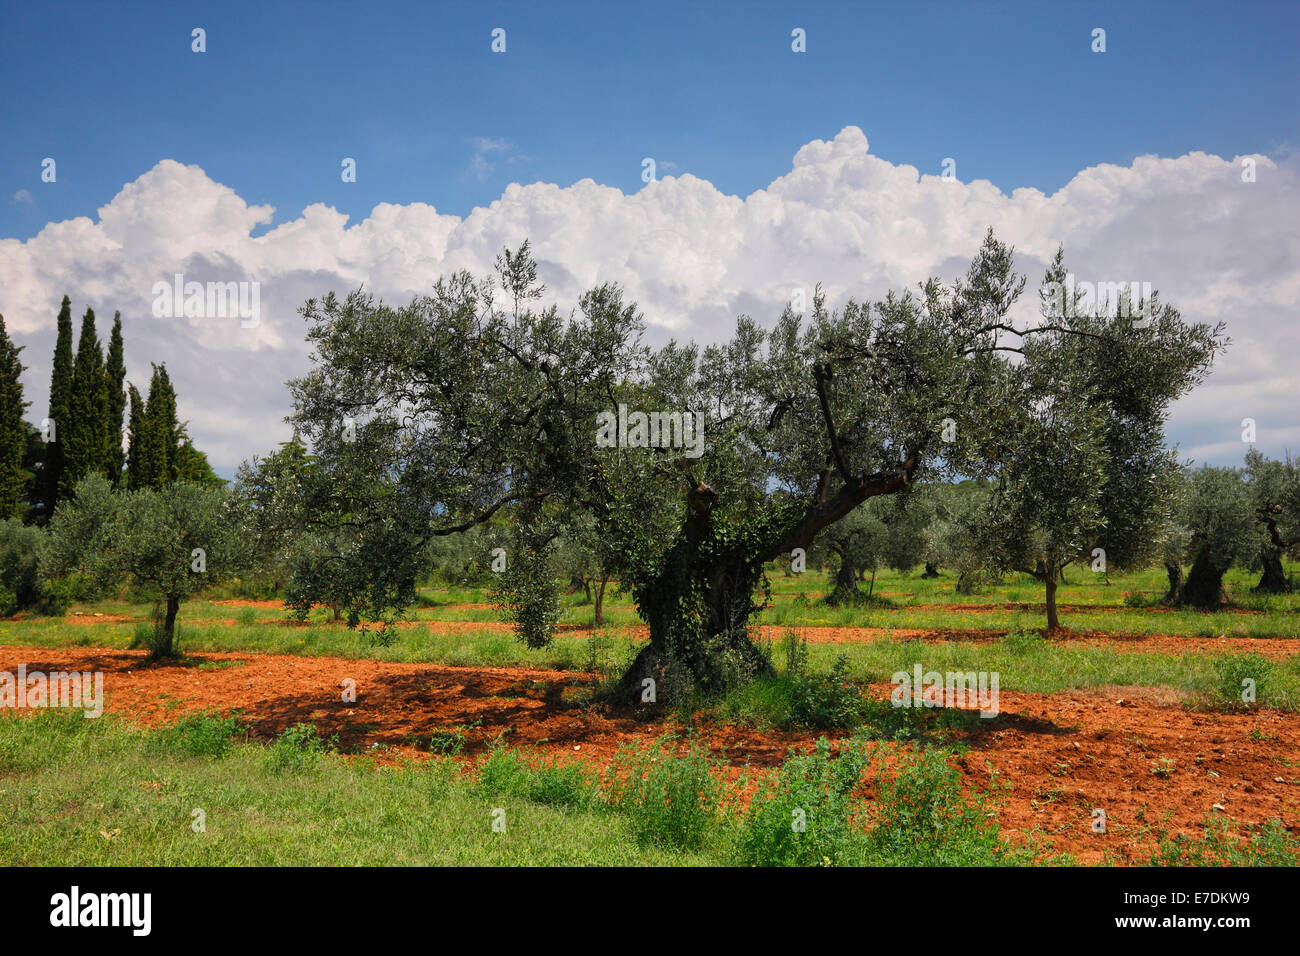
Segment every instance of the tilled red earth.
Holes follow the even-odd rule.
[[[1154,828],[1199,835],[1206,815],[1221,813],[1247,824],[1278,818],[1294,833],[1300,825],[1300,716],[1267,710],[1246,714],[1206,713],[1188,709],[1170,690],[1110,687],[1103,692],[1046,694],[1000,693],[1001,716],[958,736],[970,749],[957,760],[971,790],[986,790],[992,767],[1005,791],[999,812],[999,823],[1011,839],[1036,830],[1051,840],[1053,850],[1071,852],[1082,862],[1144,863],[1155,842]],[[650,719],[584,703],[590,675],[520,668],[469,668],[324,657],[206,653],[181,664],[145,665],[143,652],[94,648],[43,649],[26,646],[0,646],[0,670],[104,671],[107,710],[147,725],[173,722],[183,713],[204,709],[241,713],[257,737],[270,738],[294,723],[311,722],[326,736],[338,733],[342,750],[356,752],[381,744],[404,756],[424,754],[432,734],[463,729],[471,757],[504,732],[509,743],[553,755],[607,762],[622,744],[649,746],[659,735],[681,729],[672,718]],[[819,735],[706,724],[698,728],[710,751],[732,769],[778,767],[791,748],[808,749]],[[1092,832],[1093,809],[1106,812],[1107,833]],[[343,701],[343,683],[355,680],[356,702]]]

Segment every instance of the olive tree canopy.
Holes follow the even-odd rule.
[[[805,315],[788,307],[769,329],[742,315],[729,339],[707,346],[673,341],[655,350],[643,345],[644,318],[613,284],[585,292],[570,315],[537,303],[544,291],[527,244],[499,256],[495,281],[457,272],[402,307],[385,304],[364,291],[308,301],[302,309],[315,358],[311,372],[290,383],[295,407],[291,420],[317,462],[297,492],[315,520],[348,529],[359,578],[371,582],[363,599],[373,611],[406,598],[400,583],[429,541],[509,514],[506,559],[516,567],[547,562],[554,543],[579,515],[592,519],[606,547],[612,574],[633,597],[651,638],[625,677],[625,688],[677,673],[707,691],[770,667],[746,633],[765,562],[809,546],[821,531],[873,496],[896,493],[922,478],[991,475],[1008,435],[1030,406],[1019,365],[1026,342],[1052,332],[1015,327],[1008,314],[1024,286],[1009,249],[989,234],[964,276],[950,286],[932,278],[913,292],[829,309],[819,287]],[[1075,350],[1070,333],[1051,340],[1080,360],[1141,366],[1183,325],[1167,314],[1157,332],[1135,337],[1126,329],[1099,328],[1093,347]],[[520,593],[521,636],[532,644],[549,640],[548,617]],[[1124,416],[1161,391],[1154,389],[1119,403],[1110,437],[1120,440]],[[513,577],[525,592],[543,576],[523,571]],[[1186,386],[1180,378],[1164,384],[1165,393]]]

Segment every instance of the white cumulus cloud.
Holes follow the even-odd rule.
[[[30,241],[0,240],[0,309],[30,368],[25,377],[34,421],[44,417],[55,314],[63,294],[71,295],[77,318],[88,304],[95,308],[104,338],[114,310],[122,311],[130,379],[144,386],[151,361],[166,360],[194,439],[225,474],[244,458],[270,450],[288,435],[286,379],[308,368],[299,306],[306,298],[363,285],[390,301],[426,291],[438,275],[460,269],[486,273],[502,246],[531,238],[550,296],[567,308],[593,283],[619,281],[646,314],[655,338],[721,339],[741,312],[770,323],[794,290],[823,282],[832,303],[879,296],[936,274],[947,281],[962,273],[989,226],[1017,248],[1019,265],[1035,285],[1059,244],[1064,244],[1069,268],[1080,280],[1149,282],[1192,321],[1226,321],[1233,344],[1204,386],[1175,407],[1169,430],[1187,455],[1231,464],[1241,460],[1241,419],[1255,418],[1260,446],[1270,455],[1300,448],[1294,369],[1300,364],[1300,231],[1300,176],[1292,163],[1255,155],[1255,182],[1242,182],[1242,160],[1197,153],[1086,168],[1052,196],[1026,187],[1006,195],[987,181],[953,182],[872,156],[862,130],[849,126],[829,141],[816,140],[799,149],[788,172],[747,197],[728,196],[695,175],[666,176],[631,194],[584,179],[564,188],[553,184],[509,185],[499,199],[461,219],[422,203],[378,206],[357,224],[322,203],[255,238],[252,231],[271,222],[272,207],[252,205],[198,168],[163,159],[90,217],[50,223]],[[180,272],[189,281],[258,282],[262,317],[256,328],[242,328],[238,319],[152,318],[152,287]],[[485,162],[509,152],[493,140],[474,143]]]

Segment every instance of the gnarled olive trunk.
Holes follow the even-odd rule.
[[[920,458],[913,454],[897,467],[870,475],[853,476],[840,464],[845,486],[802,509],[779,508],[752,516],[743,525],[730,525],[722,535],[714,525],[713,511],[718,495],[708,484],[690,479],[684,525],[650,576],[639,570],[631,576],[634,601],[649,630],[649,640],[622,678],[616,693],[629,703],[645,701],[652,687],[658,704],[694,690],[709,694],[776,672],[766,654],[749,638],[748,620],[760,606],[753,595],[764,576],[765,563],[796,548],[809,548],[817,534],[871,496],[896,492],[908,484]]]
[[[923,578],[934,578],[939,576],[939,572],[937,564],[933,562],[925,562],[924,573],[920,576]]]
[[[695,690],[712,695],[762,674],[775,673],[770,662],[748,636],[747,621],[754,608],[753,593],[763,574],[763,555],[737,545],[722,548],[714,536],[712,510],[717,494],[701,483],[687,493],[687,522],[653,578],[633,587],[636,604],[649,629],[650,642],[635,658],[620,682],[619,691],[633,702],[644,701],[652,688],[655,702],[663,702]]]
[[[1263,570],[1259,583],[1252,590],[1263,593],[1284,593],[1291,590],[1291,586],[1286,576],[1280,553],[1266,547],[1261,555]]]
[[[1227,602],[1227,595],[1222,582],[1226,568],[1221,567],[1212,557],[1207,546],[1202,546],[1198,552],[1181,590],[1179,604],[1185,606],[1189,606],[1201,609],[1215,609]]]
[[[1178,602],[1184,580],[1183,571],[1180,563],[1166,561],[1165,566],[1169,583],[1168,589],[1161,601],[1165,604],[1174,604]]]
[[[669,594],[652,594],[650,589],[638,589],[648,597],[637,601],[643,613],[660,598],[665,605],[675,605],[681,610],[649,615],[650,642],[637,656],[620,682],[620,693],[629,696],[629,702],[643,701],[646,689],[645,679],[651,679],[655,702],[665,702],[693,689],[708,694],[718,693],[761,675],[774,673],[771,663],[749,636],[747,622],[753,588],[737,584],[726,586],[699,602],[673,602]]]
[[[1288,547],[1288,542],[1284,541],[1278,523],[1277,517],[1280,512],[1280,506],[1262,508],[1257,514],[1266,527],[1268,538],[1261,546],[1262,576],[1254,591],[1265,593],[1283,593],[1291,590],[1291,582],[1287,579],[1281,558]],[[1289,544],[1294,547],[1294,541]]]
[[[835,574],[832,592],[827,598],[827,603],[833,605],[853,603],[858,599],[860,593],[857,586],[858,572],[843,550],[837,548],[840,558],[840,564]]]

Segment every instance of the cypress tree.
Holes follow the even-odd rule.
[[[107,398],[105,406],[106,420],[104,426],[106,445],[103,458],[106,474],[116,487],[120,486],[125,459],[122,444],[123,416],[126,408],[124,349],[120,312],[115,312],[105,372]]]
[[[197,449],[187,437],[179,445],[178,452],[177,481],[181,481],[222,487],[227,483],[218,476],[212,468],[205,453]]]
[[[180,461],[179,447],[180,431],[176,416],[176,397],[164,364],[155,364],[145,411],[146,452],[142,457],[142,472],[148,487],[161,488],[175,481]]]
[[[2,315],[0,317],[0,518],[19,517],[23,511],[22,493],[28,477],[24,468],[27,434],[27,425],[22,418],[28,403],[23,401],[21,374],[24,369],[19,357],[22,347],[15,346],[8,336]]]
[[[126,458],[126,485],[129,489],[148,488],[160,489],[177,480],[219,486],[226,484],[211,468],[204,453],[195,448],[186,434],[185,426],[178,422],[176,396],[164,364],[155,364],[146,401],[133,384],[128,386],[129,402],[129,448]]]
[[[144,471],[144,460],[152,453],[148,450],[149,438],[145,413],[145,403],[139,392],[133,384],[128,384],[129,406],[128,438],[129,442],[126,465],[126,480],[128,489],[133,490],[148,487],[148,481]]]
[[[88,308],[83,318],[73,372],[69,421],[63,430],[66,437],[63,466],[59,479],[59,498],[70,497],[77,483],[89,474],[105,471],[104,461],[107,389],[102,348],[95,329],[95,317],[92,309]]]
[[[48,438],[42,474],[44,512],[46,519],[53,513],[58,501],[65,455],[64,429],[70,417],[73,367],[71,306],[69,297],[64,295],[57,321],[57,335],[52,369],[48,421],[45,431]]]

